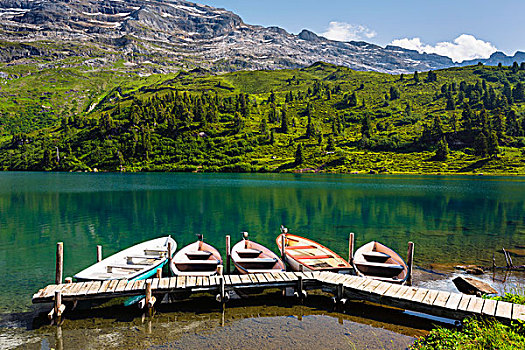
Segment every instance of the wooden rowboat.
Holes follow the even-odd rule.
[[[406,264],[402,258],[393,250],[378,242],[372,241],[359,248],[355,253],[353,263],[357,274],[363,276],[379,280],[400,284],[405,282],[408,276],[408,269]]]
[[[237,270],[242,274],[276,272],[285,271],[285,265],[274,252],[262,245],[247,239],[247,233],[245,233],[244,239],[239,242],[232,247],[231,258]]]
[[[154,275],[158,269],[163,267],[167,263],[168,257],[168,242],[172,244],[172,252],[176,251],[176,242],[169,236],[146,241],[128,248],[108,257],[76,274],[74,277],[77,281],[106,280],[118,279],[137,280],[145,279]]]
[[[222,264],[222,257],[216,248],[202,241],[202,236],[199,236],[199,240],[186,246],[177,253],[172,260],[170,268],[173,274],[179,276],[209,276],[217,274],[217,267]]]
[[[286,229],[282,234],[277,237],[276,241],[280,251],[283,252],[282,241],[284,234],[285,240],[285,245],[284,249],[285,255],[285,261],[293,271],[301,271],[301,269],[306,272],[313,271],[328,271],[344,273],[350,273],[353,267],[344,259],[329,249],[318,243],[302,237],[286,233]]]

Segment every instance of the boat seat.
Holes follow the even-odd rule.
[[[168,250],[167,249],[163,249],[147,248],[148,249],[144,249],[145,256],[146,255],[151,255],[147,253],[150,252],[151,252],[155,254],[162,255],[167,254]]]
[[[320,259],[335,258],[331,255],[311,255],[313,256],[307,255],[303,255],[301,256],[293,256],[294,259],[306,260],[307,259]]]
[[[242,259],[237,259],[236,262],[239,263],[266,263],[277,262],[277,259],[275,258],[246,258]]]
[[[186,256],[191,260],[207,260],[212,254],[211,252],[207,251],[190,251],[186,253]]]
[[[306,249],[317,248],[316,246],[310,245],[305,245],[299,246],[301,245],[297,245],[295,246],[288,246],[284,248],[287,250],[291,250],[302,249]]]
[[[129,255],[131,256],[127,256],[126,258],[128,262],[132,260],[133,259],[153,259],[158,260],[163,259],[163,257],[152,255]]]
[[[375,262],[356,261],[355,264],[358,265],[369,267],[374,267],[387,269],[398,270],[403,270],[404,268],[402,265],[396,264],[381,263]]]
[[[151,264],[115,264],[111,265],[106,265],[107,273],[111,273],[114,268],[120,269],[133,270],[141,270],[147,267],[151,266]]]
[[[387,260],[392,257],[388,254],[380,252],[375,251],[372,251],[363,253],[362,254],[366,261],[373,262],[383,263],[387,261]]]
[[[247,248],[245,249],[240,249],[236,251],[237,255],[241,258],[256,258],[263,252],[260,250]]]
[[[218,265],[220,261],[216,260],[185,260],[183,261],[179,260],[172,263],[176,264],[195,265]]]

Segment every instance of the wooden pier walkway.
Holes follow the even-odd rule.
[[[501,301],[490,300],[468,295],[393,284],[356,276],[339,274],[328,272],[281,272],[246,275],[230,275],[206,277],[170,277],[136,281],[118,280],[72,283],[49,285],[35,293],[32,299],[33,303],[55,302],[55,295],[59,294],[62,302],[113,298],[146,295],[150,290],[152,295],[160,296],[169,293],[179,293],[183,294],[205,292],[224,296],[226,292],[245,289],[293,288],[303,297],[305,290],[320,289],[333,293],[337,300],[363,300],[379,304],[456,320],[474,316],[492,316],[505,323],[509,323],[513,320],[525,320],[525,306]]]

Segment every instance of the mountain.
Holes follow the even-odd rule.
[[[517,51],[513,56],[509,56],[499,51],[494,53],[487,59],[475,59],[461,62],[459,65],[463,66],[474,65],[480,62],[485,65],[490,65],[495,66],[500,63],[505,66],[512,66],[515,61],[519,64],[522,62],[525,62],[525,52]]]
[[[94,66],[106,66],[123,61],[130,65],[143,65],[151,72],[161,73],[201,67],[217,72],[264,69],[295,68],[307,66],[318,61],[322,61],[348,67],[357,70],[367,70],[392,73],[404,73],[449,67],[455,65],[449,58],[433,54],[424,54],[394,46],[382,47],[364,42],[341,42],[329,40],[307,30],[295,35],[277,27],[265,27],[246,24],[238,15],[226,10],[178,0],[3,0],[0,4],[0,62],[21,64],[36,63],[51,67],[80,64],[77,57],[87,60]]]

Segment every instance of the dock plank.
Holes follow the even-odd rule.
[[[119,293],[125,291],[126,286],[127,288],[128,281],[126,280],[119,280],[119,284],[118,282],[116,289],[115,287],[115,292]]]
[[[205,287],[209,286],[210,284],[210,277],[208,276],[203,276],[202,279],[202,286]]]
[[[418,290],[418,288],[412,287],[408,287],[408,289],[398,298],[403,299],[411,302],[417,292]]]
[[[366,287],[362,288],[362,290],[367,292],[371,292],[380,285],[380,281],[374,280],[372,280]]]
[[[240,275],[239,278],[241,279],[241,283],[243,284],[247,284],[251,283],[251,279],[249,275]]]
[[[258,282],[262,284],[267,283],[268,283],[268,281],[265,276],[265,274],[255,274],[256,279],[257,277]]]
[[[151,286],[152,290],[154,290],[158,289],[158,287],[160,279],[158,278],[153,278],[151,282]]]
[[[423,304],[429,305],[433,305],[433,304],[439,293],[439,291],[435,290],[430,290],[426,295],[422,301]]]
[[[381,282],[381,284],[375,289],[374,289],[373,293],[381,296],[386,293],[386,292],[393,284],[385,282]]]
[[[124,291],[128,291],[133,290],[133,287],[136,281],[128,281]]]
[[[457,310],[459,306],[459,304],[462,298],[462,294],[458,293],[451,293],[451,294],[445,305],[445,308],[453,310]]]
[[[450,292],[440,291],[435,300],[432,306],[445,307],[446,304],[451,294]]]
[[[242,284],[241,280],[239,276],[240,275],[231,275],[232,284],[235,285],[237,285]]]
[[[512,319],[517,320],[521,320],[525,321],[525,305],[514,304],[513,306],[512,315]]]
[[[463,294],[460,302],[458,306],[458,310],[463,311],[467,311],[468,305],[470,301],[473,297],[472,295]]]
[[[99,290],[99,293],[106,293],[109,286],[111,282],[111,280],[107,280],[103,282]]]
[[[497,303],[497,301],[495,300],[490,299],[486,299],[484,305],[483,304],[482,314],[485,315],[494,316],[496,311]]]
[[[85,294],[88,295],[92,294],[96,294],[100,288],[102,284],[102,282],[100,281],[95,281],[97,282],[93,282],[90,287],[86,292]]]
[[[258,284],[258,281],[256,277],[254,276],[256,275],[250,274],[246,275],[248,276],[253,284]]]
[[[467,308],[467,311],[471,313],[480,314],[481,314],[483,307],[483,306],[485,299],[479,298],[480,297],[475,297],[471,299]]]
[[[196,279],[195,285],[198,287],[201,287],[203,284],[203,280],[202,276],[198,276]]]
[[[196,277],[194,276],[188,276],[186,280],[186,288],[191,288],[196,286]]]
[[[397,293],[401,288],[402,286],[398,284],[394,284],[396,285],[392,285],[383,295],[385,297],[392,297],[397,294]]]
[[[178,289],[182,289],[186,288],[186,276],[177,276],[177,284],[176,288]]]
[[[169,289],[170,282],[170,278],[166,277],[160,279],[158,285],[158,289],[162,290]]]
[[[502,301],[498,301],[497,308],[495,314],[495,316],[499,318],[512,319],[512,303]]]
[[[428,289],[422,288],[418,288],[417,292],[415,294],[411,300],[414,302],[418,303],[422,303],[422,302],[429,291]]]
[[[275,278],[273,277],[273,273],[265,273],[264,275],[268,282],[275,282]]]
[[[410,289],[410,287],[401,285],[399,289],[392,297],[398,299]]]
[[[87,292],[92,286],[94,282],[85,282],[82,286],[80,290],[78,291],[76,295],[85,295]]]
[[[111,280],[109,285],[107,289],[106,288],[106,293],[114,293],[117,287],[120,280]]]

